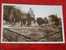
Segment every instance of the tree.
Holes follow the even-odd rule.
[[[48,20],[45,16],[44,21],[45,22],[43,23],[48,24]]]
[[[58,16],[54,15],[49,15],[51,16],[48,16],[51,22],[54,22],[54,25],[58,26],[59,24],[59,20]]]
[[[44,20],[40,17],[36,19],[38,20],[37,21],[38,25],[42,25],[44,22]]]
[[[13,9],[13,6],[4,6],[4,12],[3,17],[4,15],[4,20],[9,21],[10,10]]]
[[[12,23],[17,22],[21,21],[21,16],[24,14],[18,9],[17,9],[13,6],[4,6],[4,20],[10,23],[10,21],[14,22]],[[11,15],[14,16],[12,17],[10,18]],[[13,19],[12,21],[11,18]]]
[[[27,23],[28,26],[31,25],[31,17],[29,13],[27,15],[27,22],[28,24]]]

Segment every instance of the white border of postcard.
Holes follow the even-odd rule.
[[[2,7],[1,11],[2,9],[1,14],[1,43],[11,43],[20,44],[18,43],[27,44],[61,44],[65,43],[65,38],[64,31],[64,27],[63,16],[62,17],[61,16],[62,22],[62,27],[63,35],[62,33],[63,37],[63,41],[61,42],[4,42],[3,40],[3,36],[2,38],[3,34],[3,6],[6,5],[18,5],[16,4],[14,4],[2,3],[1,7],[2,5],[1,9]],[[53,6],[61,6],[62,7],[62,11],[63,9],[63,6],[61,5],[50,5]],[[17,4],[19,5],[27,5],[29,4]],[[62,12],[62,16],[63,15],[63,11]],[[49,5],[48,4],[48,6],[49,6]]]

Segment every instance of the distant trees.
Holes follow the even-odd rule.
[[[44,19],[44,23],[47,24],[48,24],[48,20],[46,16]]]
[[[44,18],[44,19],[40,17],[37,18],[37,21],[38,25],[47,24],[49,24],[49,22],[53,24],[52,25],[58,26],[61,25],[61,19],[57,16],[53,14],[51,15],[49,15],[47,20],[47,17]]]
[[[40,17],[36,19],[38,20],[37,21],[38,25],[47,24],[48,24],[48,19],[45,17],[44,19]]]
[[[54,25],[58,26],[59,25],[61,21],[58,17],[59,16],[53,15],[49,15],[51,16],[48,16],[50,20]]]
[[[4,15],[4,20],[9,21],[9,17],[11,9],[14,9],[13,6],[4,6],[4,13],[3,17]]]
[[[23,13],[18,9],[14,8],[14,6],[4,6],[4,20],[12,24],[12,23],[19,22]]]
[[[16,9],[14,6],[4,6],[4,20],[8,22],[11,23],[11,24],[14,23],[15,24],[16,22],[21,22],[21,26],[26,24],[27,21],[27,25],[31,25],[31,23],[33,21],[35,22],[34,15],[32,16],[33,11],[31,10],[31,8],[29,10],[31,10],[30,13],[29,12],[28,13],[23,13],[22,11],[19,10],[19,9]],[[32,13],[31,13],[32,12]],[[31,13],[31,14],[30,14]]]
[[[40,17],[36,19],[38,20],[37,21],[38,25],[40,25],[44,23],[44,20]]]
[[[21,16],[22,18],[23,14],[20,10],[15,8],[14,19],[15,17],[15,22],[17,22],[21,21]]]

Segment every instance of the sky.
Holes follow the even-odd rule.
[[[35,15],[35,17],[43,17],[41,18],[47,17],[52,14],[54,14],[58,16],[59,17],[63,16],[62,7],[61,5],[31,5],[21,4],[12,5],[14,6],[14,7],[18,9],[22,12],[26,12],[26,14],[29,10],[30,7],[33,11]]]

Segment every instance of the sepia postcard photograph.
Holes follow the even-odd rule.
[[[1,15],[2,19],[1,22],[2,20],[1,27],[2,25],[1,30],[1,43],[40,43],[38,44],[43,43],[41,44],[45,43],[49,43],[47,44],[51,43],[55,44],[53,43],[64,43],[65,42],[64,39],[64,29],[63,14],[63,9],[62,5],[37,5],[23,4],[7,4],[3,3],[2,6],[2,17]]]

